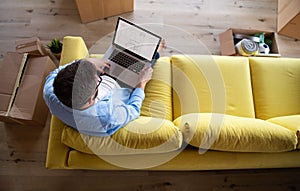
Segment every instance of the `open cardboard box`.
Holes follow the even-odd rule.
[[[277,28],[277,32],[280,34],[295,38],[300,40],[300,32],[299,34],[300,28],[300,0],[288,0],[290,1],[282,0],[278,0],[278,9]]]
[[[49,111],[43,99],[42,94],[46,76],[57,67],[48,56],[30,56],[27,54],[22,54],[14,52],[8,52],[5,56],[3,61],[0,66],[0,120],[9,123],[16,123],[24,125],[35,125],[42,126],[45,124]]]
[[[82,23],[84,23],[89,22],[108,17],[118,15],[123,13],[130,12],[134,10],[134,0],[76,0],[77,7],[81,18]]]
[[[47,51],[38,37],[31,37],[33,38],[20,39],[15,41],[16,47],[16,51],[19,53],[28,53],[32,55],[40,56],[44,56],[48,54],[48,52]]]
[[[20,39],[15,41],[16,47],[16,51],[19,53],[28,53],[29,55],[42,56],[49,56],[58,68],[59,64],[59,61],[50,51],[46,49],[38,37],[32,37],[30,38]]]
[[[242,34],[246,35],[251,36],[258,33],[265,33],[265,38],[268,38],[272,40],[272,45],[270,48],[270,53],[268,54],[259,54],[255,56],[265,56],[280,57],[280,55],[276,38],[277,38],[275,33],[273,32],[257,30],[239,29],[230,28],[224,32],[219,34],[220,44],[221,51],[221,55],[231,56],[238,55],[235,48],[234,34]]]

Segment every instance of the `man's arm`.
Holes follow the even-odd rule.
[[[142,104],[143,101],[145,97],[144,89],[148,81],[151,79],[153,70],[151,67],[147,67],[142,70],[140,76],[140,81],[137,85],[136,87],[131,94],[129,99],[127,103],[120,105],[114,105],[112,111],[109,121],[110,121],[110,127],[107,133],[112,134],[120,128],[124,126],[131,121],[139,117],[140,115],[140,111]]]

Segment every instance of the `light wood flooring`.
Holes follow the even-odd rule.
[[[31,127],[5,124],[0,121],[0,190],[6,191],[27,190],[119,190],[142,191],[156,190],[160,191],[205,190],[223,191],[232,190],[262,190],[266,191],[289,190],[300,190],[300,169],[276,169],[217,171],[173,172],[123,171],[94,171],[72,170],[45,170],[45,161],[49,129],[49,120],[44,127]],[[255,29],[271,31],[276,31],[277,5],[277,0],[135,0],[135,12],[121,15],[139,24],[145,24],[159,29],[167,42],[167,48],[164,53],[168,55],[178,52],[197,54],[204,53],[218,55],[220,51],[218,34],[229,28],[236,28]],[[91,53],[103,53],[114,29],[117,16],[85,24],[82,24],[74,0],[0,0],[0,62],[6,51],[15,51],[15,40],[30,37],[37,36],[46,44],[52,37],[62,38],[67,35],[74,35],[83,37]],[[300,57],[300,41],[283,36],[278,35],[278,43],[281,55],[285,57]]]

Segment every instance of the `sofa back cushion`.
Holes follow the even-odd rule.
[[[170,57],[161,57],[155,64],[153,69],[154,69],[153,73],[152,78],[147,84],[145,90],[145,98],[142,105],[141,110],[141,116],[145,116],[166,119],[172,121],[173,114],[172,111],[172,96],[171,77],[172,73],[171,70]]]
[[[248,59],[244,57],[209,56],[195,55],[180,55],[171,57],[173,80],[173,107],[174,119],[184,114],[191,113],[223,113],[237,116],[248,117],[255,117],[254,110],[253,99]]]
[[[292,115],[300,114],[300,59],[282,58],[250,58],[250,63],[255,107],[256,117],[262,119],[268,119],[274,117]]]
[[[262,120],[253,118],[232,116],[230,115],[207,113],[193,113],[184,115],[174,120],[174,124],[180,128],[184,135],[184,140],[191,145],[198,148],[200,153],[203,153],[210,149],[213,150],[239,152],[281,152],[295,150],[298,141],[296,134],[285,127]]]
[[[99,156],[106,155],[125,155],[138,154],[163,153],[180,150],[182,144],[183,138],[181,131],[170,121],[168,120],[150,117],[139,117],[139,118],[129,123],[111,136],[103,137],[91,136],[82,134],[70,127],[66,126],[64,128],[61,138],[62,143],[72,148],[81,152],[91,154],[95,154]]]
[[[80,59],[85,58],[89,56],[88,51],[88,50],[82,37],[69,36],[65,36],[63,40],[63,46],[61,56],[62,54],[60,61],[60,65],[64,65],[69,63],[77,59]]]

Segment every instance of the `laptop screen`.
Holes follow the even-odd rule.
[[[161,37],[157,36],[157,35],[130,22],[124,19],[119,17],[117,27],[116,29],[114,38],[113,43],[118,46],[125,50],[128,50],[141,57],[149,61],[151,61],[156,51],[161,40]]]

